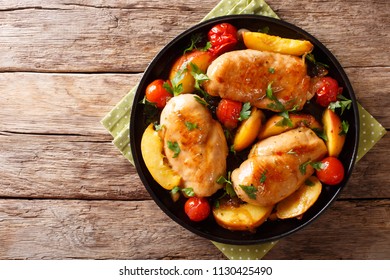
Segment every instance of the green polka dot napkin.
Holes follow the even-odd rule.
[[[133,164],[133,157],[130,149],[129,126],[129,119],[133,100],[136,90],[135,86],[101,121],[104,126],[114,138],[113,143],[128,160]],[[205,20],[224,15],[237,14],[255,14],[278,18],[274,11],[268,5],[264,0],[242,0],[238,1],[228,0],[221,0],[212,11],[202,19]],[[384,135],[386,131],[381,124],[379,124],[359,103],[360,123],[360,142],[358,152],[358,160],[362,158]],[[212,242],[228,259],[260,259],[278,242],[272,242],[264,244],[240,246],[236,245],[230,245]]]

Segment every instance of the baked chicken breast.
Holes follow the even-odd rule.
[[[167,159],[173,170],[177,172],[182,178],[182,183],[184,188],[192,188],[196,196],[201,197],[205,197],[210,196],[224,186],[216,182],[218,178],[225,175],[226,171],[226,160],[228,153],[228,149],[226,139],[222,127],[219,122],[213,119],[211,114],[205,106],[198,102],[199,97],[193,94],[184,94],[171,98],[161,113],[160,122],[162,126],[161,134],[164,144],[164,151]]]
[[[247,158],[240,166],[232,172],[231,179],[235,190],[238,196],[244,201],[253,204],[263,206],[273,205],[285,198],[297,190],[302,183],[314,173],[314,169],[309,163],[321,160],[327,154],[327,149],[324,141],[317,136],[311,129],[305,127],[301,127],[286,132],[279,135],[267,138],[255,144],[252,148]]]
[[[243,102],[250,102],[252,106],[262,109],[268,109],[276,112],[293,109],[294,108],[298,110],[302,109],[305,103],[315,95],[311,91],[310,78],[307,74],[307,69],[304,59],[295,56],[257,50],[245,49],[225,53],[214,60],[208,68],[207,73],[209,80],[204,83],[204,88],[210,95]],[[271,90],[273,95],[277,100],[272,100],[266,96],[267,89]]]

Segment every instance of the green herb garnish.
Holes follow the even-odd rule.
[[[180,190],[183,192],[181,193],[184,193],[187,197],[191,197],[195,196],[195,194],[193,188],[184,188]]]
[[[244,191],[248,196],[250,198],[255,200],[256,198],[256,194],[257,190],[253,185],[247,186],[243,185],[239,185]]]
[[[267,174],[267,170],[264,170],[264,171],[261,176],[260,181],[261,184],[265,183],[266,179],[267,179],[266,174]]]
[[[306,174],[306,170],[308,165],[312,166],[315,170],[320,170],[324,168],[324,164],[321,162],[313,162],[310,160],[304,163],[299,166],[299,169],[302,175],[304,175]]]
[[[275,97],[273,93],[272,84],[274,82],[270,82],[267,87],[266,92],[266,97],[270,99],[270,100],[274,102],[270,104],[269,103],[267,107],[274,110],[279,111],[285,111],[285,106]]]
[[[198,125],[196,123],[192,123],[188,121],[186,121],[185,124],[186,128],[190,131],[191,131],[198,128]]]
[[[341,115],[344,113],[345,109],[350,109],[352,105],[352,100],[348,99],[342,95],[339,95],[337,96],[338,100],[334,102],[331,102],[328,107],[330,110],[335,111],[336,108],[340,108],[341,110]]]
[[[343,120],[341,124],[341,132],[340,130],[339,135],[345,135],[347,134],[349,129],[349,125],[348,121],[344,120]]]
[[[244,103],[240,112],[240,118],[239,116],[238,120],[241,121],[245,120],[249,118],[251,114],[251,106],[249,102],[245,102],[247,103]]]
[[[173,158],[177,158],[179,154],[181,151],[181,150],[178,143],[176,142],[167,141],[168,148],[172,151],[174,152],[173,157]]]

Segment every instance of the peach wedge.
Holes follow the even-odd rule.
[[[235,151],[242,151],[253,143],[256,139],[260,131],[262,125],[262,121],[263,121],[265,117],[263,113],[260,109],[253,107],[251,111],[250,117],[242,122],[238,128],[234,138],[233,145]]]
[[[322,118],[322,122],[324,126],[324,132],[327,139],[326,144],[328,151],[328,156],[338,157],[345,143],[346,135],[341,133],[342,131],[342,123],[340,117],[336,113],[331,110],[327,108],[324,112]]]
[[[211,63],[213,59],[212,53],[205,51],[195,50],[185,54],[179,57],[175,62],[170,70],[169,79],[172,82],[178,74],[183,77],[178,81],[177,80],[177,85],[182,84],[182,93],[190,93],[194,92],[195,88],[195,79],[191,74],[191,70],[190,63],[195,64],[204,74]],[[183,69],[188,69],[181,73],[180,71],[183,71]]]
[[[146,129],[143,134],[141,141],[141,151],[145,164],[155,181],[159,184],[164,188],[168,190],[172,190],[175,186],[179,186],[181,182],[181,177],[164,161],[163,148],[163,143],[157,131],[155,131],[151,123]]]
[[[295,128],[305,126],[310,128],[314,130],[322,130],[322,126],[315,118],[315,117],[309,114],[303,114],[290,113],[289,116],[292,125],[283,124],[283,117],[279,115],[274,115],[268,119],[262,127],[258,136],[258,139],[261,140],[271,136],[277,135],[279,134]]]
[[[244,32],[242,33],[244,43],[247,48],[256,50],[265,51],[275,52],[279,53],[292,55],[299,56],[303,55],[312,51],[313,47],[312,43],[306,40],[300,40],[284,38],[277,36],[269,35],[264,33],[256,32]]]

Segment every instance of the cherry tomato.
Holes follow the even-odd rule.
[[[328,107],[331,102],[333,102],[337,101],[337,96],[341,93],[342,89],[342,88],[339,87],[338,82],[334,79],[330,77],[322,77],[315,83],[314,87],[316,95],[316,102],[320,105],[324,107]]]
[[[320,170],[316,170],[316,174],[319,180],[324,183],[328,185],[336,185],[340,183],[344,178],[344,167],[340,160],[335,157],[327,157],[321,161],[322,165],[322,167]]]
[[[229,129],[233,129],[237,126],[242,108],[242,103],[240,102],[227,99],[222,99],[219,103],[216,110],[216,114],[218,119],[225,127]]]
[[[157,79],[149,84],[146,89],[146,99],[150,102],[155,103],[156,107],[160,109],[164,108],[166,104],[166,103],[172,96],[163,86],[165,82],[165,81],[161,79]]]
[[[197,222],[199,222],[205,219],[209,216],[211,210],[210,205],[207,199],[206,198],[190,197],[186,202],[184,206],[184,208],[185,212],[190,219],[191,220]]]
[[[232,25],[228,23],[222,23],[214,26],[208,33],[208,38],[211,44],[211,48],[209,50],[211,53],[217,56],[225,52],[230,51],[235,47],[238,41],[237,33],[237,29]]]

